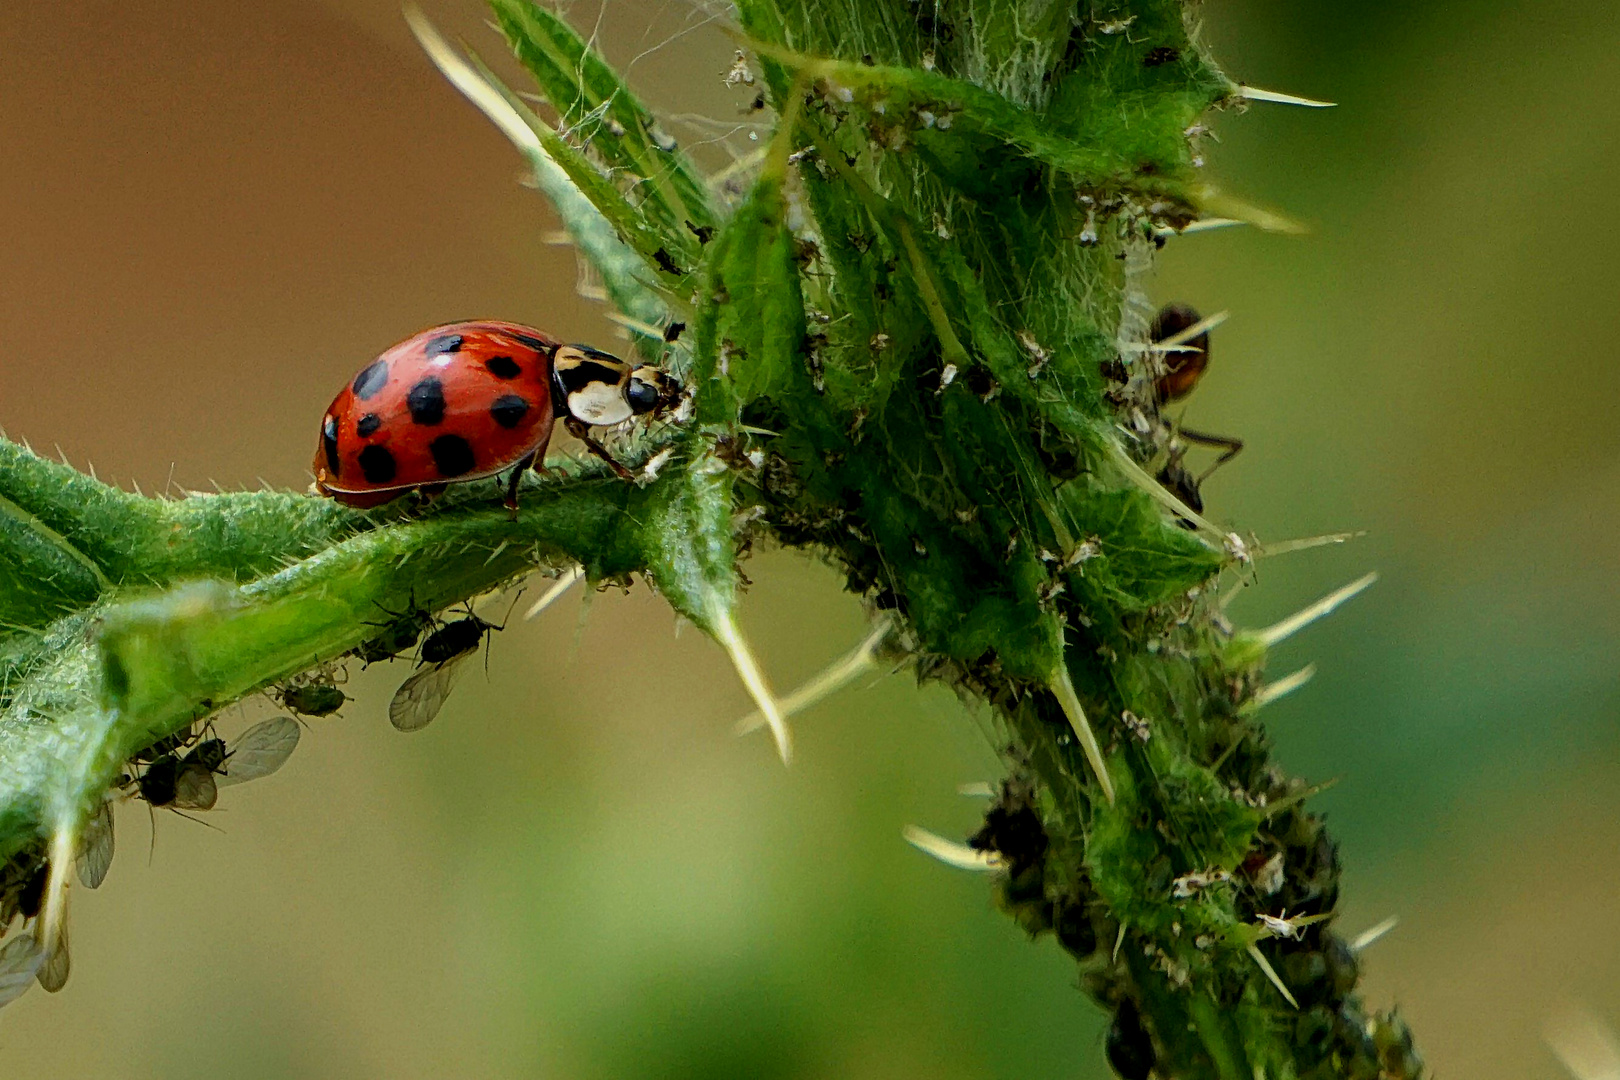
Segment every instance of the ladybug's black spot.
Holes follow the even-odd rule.
[[[514,378],[521,373],[521,367],[512,357],[503,355],[489,358],[485,362],[486,369],[496,377],[505,380]]]
[[[328,415],[323,422],[322,431],[322,444],[329,472],[335,477],[340,474],[340,460],[337,436],[337,422],[335,417]]]
[[[523,419],[530,407],[529,402],[519,395],[503,395],[495,400],[490,409],[491,417],[502,427],[508,429],[515,428]]]
[[[472,447],[466,439],[456,435],[447,434],[434,439],[430,447],[437,471],[442,477],[451,478],[463,475],[475,468],[475,459]]]
[[[435,337],[426,344],[424,350],[426,357],[432,357],[444,354],[457,352],[461,350],[464,340],[463,336],[451,334]]]
[[[413,422],[420,425],[436,425],[443,421],[445,410],[445,400],[441,383],[438,378],[430,376],[419,380],[408,392],[407,403]]]
[[[383,360],[377,360],[361,372],[355,379],[352,385],[353,394],[365,401],[376,395],[388,381],[389,371],[388,363]]]
[[[546,341],[533,336],[520,333],[509,333],[510,337],[539,353],[549,353],[551,347]]]
[[[357,434],[362,438],[369,437],[377,431],[381,424],[380,417],[374,413],[367,413],[357,422],[356,429]]]
[[[370,445],[361,450],[358,460],[366,481],[373,484],[387,484],[395,478],[397,467],[393,455],[384,446]]]

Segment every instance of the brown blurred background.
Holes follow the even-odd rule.
[[[1300,5],[1274,0],[1210,0],[1203,12],[1218,55],[1246,82],[1341,101],[1330,113],[1262,106],[1219,120],[1210,166],[1225,186],[1313,223],[1304,241],[1233,231],[1174,241],[1162,259],[1158,295],[1232,312],[1188,422],[1244,436],[1250,449],[1205,488],[1213,513],[1266,539],[1367,528],[1358,544],[1266,562],[1235,614],[1262,624],[1372,567],[1385,574],[1375,591],[1283,650],[1281,669],[1317,659],[1322,674],[1270,716],[1284,765],[1341,784],[1322,799],[1345,846],[1347,933],[1399,913],[1402,927],[1368,954],[1370,995],[1405,1009],[1432,1064],[1447,1077],[1560,1077],[1539,1031],[1567,1001],[1620,1023],[1620,801],[1616,498],[1620,493],[1614,180],[1620,161],[1620,9],[1598,2]],[[802,717],[800,761],[784,772],[763,739],[728,734],[745,701],[720,653],[640,591],[569,599],[540,620],[497,636],[487,677],[469,674],[434,728],[401,738],[381,718],[401,667],[355,672],[344,717],[318,723],[285,772],[227,796],[208,829],[163,813],[149,860],[145,808],[120,809],[120,855],[104,888],[74,897],[74,977],[61,996],[32,993],[0,1014],[0,1057],[6,1076],[1103,1077],[1100,1015],[1074,988],[1073,966],[1049,943],[1030,945],[990,905],[985,882],[931,863],[898,840],[908,821],[965,834],[979,809],[954,786],[999,775],[986,724],[942,690],[877,679]],[[392,0],[23,2],[0,7],[0,245],[0,427],[127,486],[305,486],[319,414],[343,379],[378,349],[433,322],[480,315],[516,319],[612,346],[612,326],[576,293],[573,253],[542,243],[555,221],[502,138],[439,79],[412,44]],[[732,45],[687,1],[612,0],[571,10],[659,109],[732,121],[745,101],[720,86]],[[756,556],[745,619],[777,684],[791,686],[860,637],[863,616],[829,570],[787,553]],[[474,0],[434,0],[428,13],[493,59],[503,52]],[[256,703],[225,721],[227,731],[269,710]]]

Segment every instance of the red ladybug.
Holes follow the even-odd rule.
[[[679,385],[657,368],[634,365],[586,346],[563,344],[533,328],[493,320],[447,324],[421,332],[385,351],[338,394],[324,416],[314,467],[317,491],[359,508],[381,505],[413,489],[440,490],[445,484],[489,477],[511,468],[506,504],[515,507],[515,492],[524,468],[541,463],[557,418],[624,479],[632,475],[591,438],[586,427],[610,425],[667,407],[679,394]]]

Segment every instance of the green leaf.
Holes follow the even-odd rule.
[[[557,112],[572,141],[595,150],[612,169],[634,174],[644,210],[659,220],[665,237],[684,236],[684,242],[671,249],[671,255],[691,260],[696,234],[685,230],[688,222],[699,229],[716,223],[707,192],[694,167],[669,136],[659,131],[654,117],[611,68],[562,18],[529,0],[490,0],[490,8],[518,59],[533,76]]]

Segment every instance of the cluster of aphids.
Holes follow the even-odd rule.
[[[504,627],[480,618],[469,609],[461,618],[437,623],[429,613],[413,608],[384,622],[379,634],[358,646],[353,654],[367,664],[391,659],[416,649],[418,667],[397,690],[389,706],[390,721],[397,730],[409,732],[423,729],[437,716],[454,685],[464,662],[477,651],[487,635]]]
[[[217,804],[218,788],[267,776],[282,766],[299,743],[299,724],[286,716],[260,722],[230,742],[215,735],[211,724],[191,726],[136,753],[80,832],[75,860],[76,875],[85,888],[96,889],[105,878],[115,852],[112,805],[120,798],[140,798],[153,809],[166,808],[177,812],[210,810]],[[17,936],[0,951],[0,1006],[19,996],[35,979],[52,993],[64,987],[71,967],[67,939],[60,917],[50,932],[40,925],[52,872],[50,856],[41,848],[13,858],[0,871],[0,933],[18,919],[34,925],[35,933]],[[42,941],[49,932],[55,939]]]
[[[1195,514],[1203,511],[1201,484],[1216,469],[1236,455],[1244,446],[1240,439],[1189,429],[1165,416],[1164,407],[1189,395],[1206,371],[1210,357],[1210,330],[1217,319],[1204,319],[1192,306],[1183,303],[1170,303],[1158,310],[1149,329],[1150,341],[1139,362],[1130,366],[1117,359],[1103,364],[1103,375],[1114,384],[1106,396],[1124,415],[1127,428],[1162,463],[1155,478]],[[1212,465],[1197,475],[1186,466],[1188,443],[1216,448],[1221,452]]]

